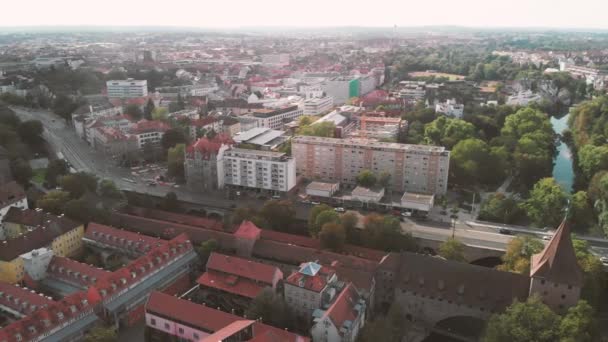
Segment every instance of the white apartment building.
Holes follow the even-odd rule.
[[[109,98],[132,98],[143,97],[148,95],[147,80],[140,80],[128,79],[126,80],[111,80],[106,82],[107,88],[107,94]]]
[[[319,98],[317,97],[310,98],[304,101],[304,115],[319,115],[329,111],[333,108],[333,98],[329,96]]]
[[[288,106],[277,109],[273,109],[265,108],[256,110],[251,114],[243,116],[248,119],[253,119],[255,122],[255,127],[260,127],[278,130],[282,129],[284,124],[292,121],[298,118],[304,114],[304,110],[296,106]],[[243,122],[240,123],[243,127]],[[248,127],[249,129],[254,127]]]
[[[155,121],[141,120],[132,127],[129,132],[131,135],[135,136],[137,142],[137,146],[140,150],[146,145],[159,146],[165,132],[170,129],[169,125],[163,122]]]
[[[535,94],[530,89],[525,91],[521,91],[516,94],[512,95],[507,98],[506,104],[513,106],[526,106],[533,102],[540,102],[542,98],[539,94]]]
[[[457,118],[462,118],[464,111],[464,104],[458,104],[455,99],[449,99],[444,102],[436,104],[435,109],[436,112],[445,114],[445,115]]]
[[[450,153],[444,147],[381,142],[371,139],[352,138],[342,139],[307,136],[297,136],[292,139],[292,153],[296,161],[298,174],[311,180],[338,182],[349,185],[356,185],[356,178],[362,170],[369,170],[376,174],[387,171],[391,176],[389,188],[394,191],[403,191],[426,194],[445,194],[447,189]]]
[[[285,192],[290,190],[296,185],[296,170],[295,159],[288,157],[285,153],[266,151],[253,150],[247,149],[233,148],[224,152],[224,177],[223,182],[220,186],[225,185]]]

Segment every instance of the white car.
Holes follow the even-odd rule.
[[[551,239],[552,237],[552,235],[544,235],[542,238],[542,239],[547,241]]]
[[[340,213],[344,213],[345,211],[345,209],[341,207],[338,207],[334,209],[336,212]]]
[[[320,205],[320,202],[314,201],[312,201],[311,204],[314,205]]]
[[[412,216],[412,212],[408,211],[405,211],[401,213],[401,216],[404,217],[410,217]]]

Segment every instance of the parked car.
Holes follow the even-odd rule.
[[[512,234],[511,230],[505,228],[501,228],[500,230],[499,228],[499,233],[502,234],[506,235],[510,235]]]
[[[346,210],[342,207],[338,207],[334,209],[336,212],[340,213],[344,213],[345,211]]]
[[[314,205],[320,205],[321,203],[317,201],[312,201],[311,204]]]
[[[273,195],[272,198],[275,199],[279,199],[282,197],[279,195]]]
[[[401,216],[404,217],[410,217],[412,216],[412,212],[410,211],[405,211],[401,213]]]
[[[549,240],[553,237],[551,235],[543,235],[542,240]]]

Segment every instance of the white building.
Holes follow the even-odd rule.
[[[26,195],[24,190],[19,184],[14,181],[12,181],[4,184],[0,184],[0,223],[3,221],[4,217],[7,213],[11,207],[16,207],[22,209],[28,209],[28,204]],[[0,238],[4,239],[4,234],[0,233]]]
[[[224,152],[224,177],[223,182],[225,185],[285,192],[290,190],[296,185],[296,178],[295,159],[288,157],[285,153],[233,148]]]
[[[525,91],[521,91],[516,94],[512,95],[507,98],[506,104],[512,106],[526,106],[533,102],[540,102],[542,98],[539,94],[535,94],[530,89]]]
[[[339,183],[333,183],[313,181],[306,188],[306,194],[309,196],[320,197],[324,197],[328,198],[333,196],[339,189]]]
[[[434,195],[428,195],[420,194],[405,192],[401,199],[401,207],[408,209],[426,212],[429,212],[433,208],[434,204]]]
[[[464,111],[464,104],[458,104],[455,99],[449,99],[445,102],[436,104],[435,109],[436,112],[445,114],[445,115],[457,118],[462,118]]]
[[[20,256],[23,261],[24,270],[33,280],[37,281],[45,278],[48,266],[52,259],[54,254],[52,249],[44,248],[45,247],[33,250]]]
[[[310,98],[304,101],[304,115],[319,115],[324,113],[332,109],[333,105],[333,98],[329,96],[319,98],[317,97]]]
[[[129,133],[135,136],[137,140],[137,145],[140,150],[146,145],[156,146],[160,145],[161,140],[165,132],[170,129],[169,125],[163,122],[159,121],[155,121],[141,120],[134,125],[129,131]]]
[[[379,203],[384,196],[385,192],[384,188],[378,187],[380,188],[369,188],[358,186],[351,192],[351,199],[359,201],[365,203]]]
[[[282,129],[284,124],[292,121],[303,115],[304,111],[297,106],[286,106],[286,107],[275,109],[264,108],[255,111],[251,114],[243,116],[244,117],[255,120],[255,127],[263,127],[278,130]],[[241,124],[243,127],[243,123],[241,120]]]
[[[339,293],[335,299],[326,310],[318,309],[313,312],[313,325],[311,329],[312,342],[355,342],[361,329],[364,327],[366,316],[366,304],[364,299],[360,296],[353,284],[347,284],[345,288]]]
[[[290,55],[288,54],[282,53],[284,54],[266,54],[261,56],[262,62],[264,64],[274,65],[281,66],[285,66],[290,64]]]
[[[132,98],[143,97],[148,95],[147,80],[140,80],[128,79],[126,80],[111,80],[106,82],[107,88],[107,94],[109,98]]]

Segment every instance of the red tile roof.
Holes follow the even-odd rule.
[[[94,284],[99,280],[104,278],[110,274],[110,272],[67,258],[57,256],[53,256],[47,270],[47,276],[53,277],[69,283],[74,283],[84,287],[87,287]]]
[[[301,287],[312,291],[319,292],[324,289],[327,284],[329,279],[335,274],[334,270],[326,266],[321,266],[318,272],[314,276],[306,275],[298,271],[294,272],[284,281],[294,286]],[[301,267],[305,265],[307,263],[302,263]],[[303,283],[303,286],[299,285]]]
[[[250,221],[243,221],[240,225],[236,232],[234,234],[235,237],[240,238],[254,240],[260,239],[259,238],[261,232],[263,235],[263,231]]]
[[[345,321],[349,321],[354,322],[359,314],[355,308],[361,298],[352,284],[348,284],[340,293],[333,303],[325,313],[331,319],[340,334],[340,329],[343,325]]]
[[[253,281],[249,279],[240,277],[233,275],[224,274],[213,271],[206,271],[197,281],[197,283],[204,287],[213,288],[233,294],[252,299],[254,298],[267,287],[263,284],[257,284]]]
[[[219,231],[223,231],[223,225],[221,221],[192,215],[181,214],[155,209],[130,206],[124,209],[125,213],[132,215],[144,217],[152,219],[161,220],[192,226]]]
[[[563,284],[575,285],[580,287],[583,283],[583,273],[577,260],[575,251],[571,239],[569,226],[565,219],[558,228],[549,242],[541,253],[533,255],[532,260],[530,274],[531,277],[540,277],[552,282]]]
[[[0,184],[0,208],[4,208],[25,198],[25,192],[23,188],[19,184],[14,181],[3,184]]]
[[[107,226],[93,222],[88,224],[85,234],[85,238],[110,246],[117,248],[126,249],[138,252],[142,254],[145,253],[154,247],[167,243],[167,241],[144,235]]]
[[[226,255],[218,253],[211,253],[207,263],[207,269],[221,272],[226,274],[230,274],[264,283],[272,286],[275,279],[278,277],[282,278],[282,272],[276,267],[246,259]]]
[[[152,132],[165,132],[170,129],[169,125],[161,121],[152,121],[143,119],[137,122],[134,126],[130,128],[130,133],[137,134],[147,133]]]
[[[212,116],[206,116],[199,119],[189,121],[191,126],[199,127],[203,127],[209,125],[210,125],[219,121],[218,119]]]
[[[206,137],[200,138],[195,142],[186,148],[187,156],[193,159],[195,151],[205,156],[217,155],[222,145],[231,145],[235,142],[227,135],[221,134],[217,134],[214,138],[210,139]]]
[[[26,288],[21,287],[3,282],[0,282],[0,305],[8,307],[27,316],[36,310],[54,303],[54,301],[44,296]]]

